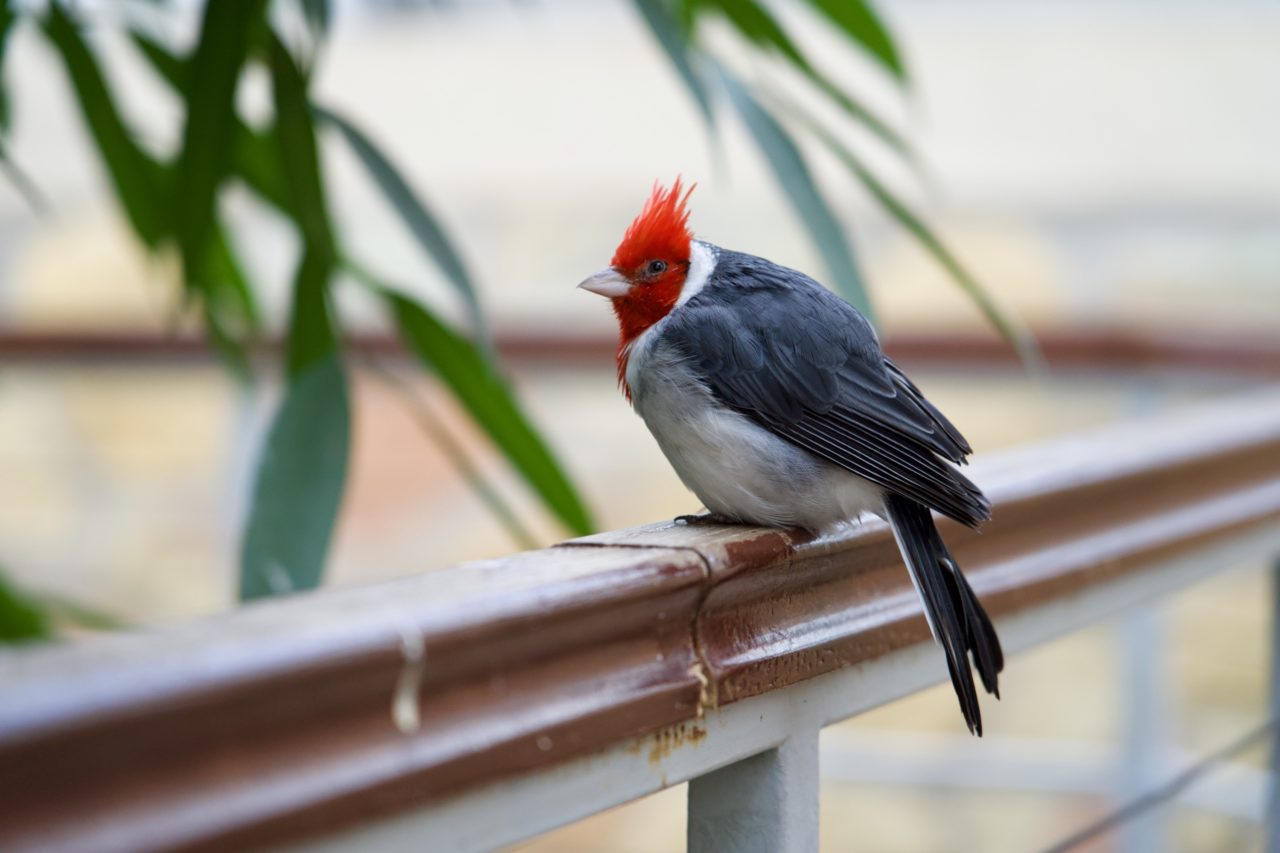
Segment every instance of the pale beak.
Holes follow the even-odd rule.
[[[608,267],[588,277],[579,284],[577,287],[609,298],[617,298],[625,296],[629,291],[632,285],[626,278],[613,267]]]

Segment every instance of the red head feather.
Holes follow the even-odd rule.
[[[615,252],[611,265],[625,273],[636,271],[650,260],[657,259],[688,263],[692,234],[688,227],[687,201],[693,190],[693,185],[682,194],[682,180],[678,177],[669,191],[656,182],[652,192],[642,211],[630,225]]]
[[[619,322],[620,338],[617,361],[619,380],[630,399],[630,390],[624,380],[630,344],[642,333],[669,313],[678,300],[689,270],[692,234],[688,227],[687,201],[694,187],[684,190],[678,177],[669,190],[656,183],[645,206],[627,230],[610,264],[633,285],[625,295],[613,299],[613,307]],[[654,265],[655,260],[662,262],[660,267]]]

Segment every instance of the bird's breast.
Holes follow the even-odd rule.
[[[880,507],[879,488],[791,444],[717,400],[696,370],[676,348],[663,343],[660,324],[635,341],[629,354],[625,377],[635,407],[684,484],[695,493],[710,511],[749,522],[773,526],[801,526],[818,529]]]

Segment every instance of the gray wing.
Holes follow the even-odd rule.
[[[948,463],[962,463],[972,450],[961,434],[882,352],[871,325],[856,309],[803,275],[754,257],[725,252],[718,261],[714,282],[669,317],[663,336],[689,358],[719,400],[782,438],[883,487],[972,526],[990,517],[989,504],[978,488]]]

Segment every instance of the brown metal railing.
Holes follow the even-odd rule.
[[[552,548],[355,589],[328,590],[257,604],[190,624],[0,654],[0,849],[232,849],[306,839],[631,743],[661,751],[701,737],[696,721],[708,712],[930,642],[928,632],[890,536],[878,522],[818,542],[774,530],[675,527],[669,523],[588,537]],[[1092,591],[1104,593],[1182,555],[1273,528],[1280,520],[1280,394],[1273,391],[980,459],[972,475],[994,501],[994,520],[978,534],[942,521],[943,532],[997,622],[1044,612]]]
[[[1242,376],[1280,377],[1280,337],[1208,337],[1146,332],[1132,329],[1088,329],[1039,332],[1036,337],[1048,363],[1057,368],[1111,369],[1160,367],[1185,369]],[[166,335],[142,332],[27,332],[0,329],[0,364],[86,364],[129,362],[138,363],[211,360],[215,356],[201,337],[179,334]],[[534,363],[601,367],[611,363],[617,340],[610,334],[544,332],[504,330],[497,335],[498,349],[515,365]],[[990,335],[958,333],[895,336],[885,342],[892,357],[909,362],[983,364],[1017,366],[1017,357],[1007,343]],[[348,347],[361,354],[392,356],[404,353],[395,338],[376,334],[363,334],[352,337]],[[280,342],[268,340],[254,349],[261,356],[273,356],[281,352]]]

